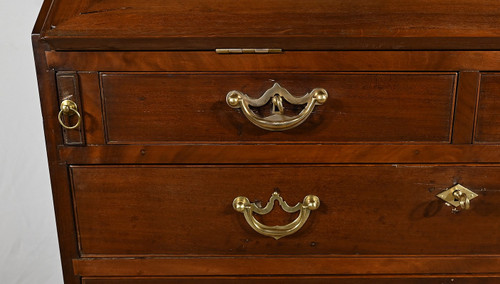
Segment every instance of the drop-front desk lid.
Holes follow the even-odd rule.
[[[500,49],[500,0],[358,0],[354,1],[338,0],[47,0],[35,28],[35,33],[57,50],[213,50],[217,48],[277,48],[285,50],[405,50],[423,49],[446,50],[477,50]]]

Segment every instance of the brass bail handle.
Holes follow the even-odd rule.
[[[74,129],[76,128],[80,125],[81,121],[81,116],[79,112],[77,110],[77,104],[71,100],[65,100],[61,102],[60,109],[58,116],[59,123],[66,129]],[[69,116],[77,115],[78,119],[76,123],[72,126],[68,126],[63,122],[62,117],[63,114]]]
[[[233,201],[233,208],[238,212],[243,213],[248,224],[257,232],[263,235],[272,237],[277,240],[282,237],[290,235],[298,231],[305,223],[309,217],[310,211],[315,210],[320,206],[320,201],[318,197],[314,195],[307,195],[302,202],[294,206],[289,206],[277,192],[274,192],[266,206],[263,208],[259,205],[250,202],[248,198],[243,196],[236,197]],[[268,226],[261,223],[254,218],[253,213],[264,215],[270,212],[273,208],[276,200],[284,211],[288,213],[293,213],[300,211],[299,215],[295,220],[288,224],[281,226]]]
[[[233,108],[241,108],[243,114],[253,124],[263,129],[271,131],[281,131],[294,128],[306,121],[313,111],[315,106],[324,104],[328,98],[328,94],[326,90],[321,88],[316,88],[302,97],[296,97],[290,94],[286,89],[275,83],[272,87],[265,92],[260,98],[254,99],[239,91],[235,90],[230,91],[226,96],[226,101],[229,106]],[[296,116],[288,116],[284,114],[283,99],[293,105],[305,105],[304,109]],[[266,117],[262,117],[254,113],[250,107],[261,107],[267,104],[270,99],[273,105],[272,111],[272,115]]]

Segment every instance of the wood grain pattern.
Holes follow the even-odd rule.
[[[173,50],[203,50],[219,48],[264,47],[292,50],[304,50],[363,49],[367,50],[408,49],[498,49],[500,45],[500,36],[497,28],[500,24],[499,15],[500,4],[494,0],[447,0],[438,2],[431,0],[402,1],[394,0],[378,0],[350,2],[348,6],[344,1],[316,0],[298,2],[291,0],[259,1],[199,1],[193,0],[173,1],[93,0],[80,1],[58,0],[49,25],[42,32],[42,37],[56,49]],[[123,28],[130,25],[134,28]]]
[[[146,166],[72,167],[73,189],[82,256],[88,256],[216,255],[239,256],[266,255],[357,255],[500,254],[500,227],[492,226],[499,216],[496,204],[500,201],[500,185],[497,178],[500,168],[484,166],[465,167],[408,165],[386,166],[296,166],[226,166],[170,167]],[[293,235],[278,240],[260,235],[251,229],[241,214],[232,209],[232,200],[238,196],[247,196],[251,201],[260,200],[264,206],[276,187],[289,204],[300,203],[306,194],[315,194],[321,199],[321,207],[313,212],[302,229]],[[453,214],[435,195],[459,182],[479,194],[469,211]],[[297,216],[274,209],[275,214],[264,215],[261,222],[270,225],[290,223]],[[447,236],[460,235],[452,240]],[[457,222],[468,227],[457,226]]]
[[[82,109],[79,79],[76,72],[58,72],[56,75],[59,101],[59,105],[63,100],[72,100],[77,106],[77,111],[82,115],[80,125],[75,129],[66,129],[61,126],[63,134],[64,143],[68,145],[85,145],[85,123],[84,121],[87,117]],[[76,114],[72,113],[72,116],[64,115],[61,117],[66,126],[72,126],[76,124],[79,118]]]
[[[57,117],[59,109],[56,82],[56,73],[52,70],[46,69],[45,52],[48,48],[40,39],[38,35],[33,35],[32,39],[40,97],[40,105],[44,116],[43,123],[50,175],[58,236],[58,241],[61,248],[60,252],[63,271],[63,275],[65,283],[72,284],[80,283],[80,278],[74,274],[72,263],[72,259],[78,257],[76,230],[74,226],[75,222],[72,207],[72,200],[69,181],[68,170],[67,165],[58,163],[58,155],[57,146],[63,144],[63,138]]]
[[[163,278],[151,277],[110,278],[100,277],[101,278],[84,277],[82,283],[85,284],[163,284],[176,283],[180,284],[189,283],[200,283],[204,284],[213,283],[221,283],[221,284],[238,282],[243,284],[264,283],[279,283],[300,284],[304,283],[319,284],[398,284],[402,283],[411,284],[466,284],[492,284],[496,283],[500,280],[498,276],[475,275],[471,276],[457,275],[450,275],[448,276],[427,277],[411,276],[406,277],[396,276],[377,276],[362,277],[330,276],[305,276],[283,277],[278,276],[274,277],[206,277],[167,277]]]
[[[65,284],[135,283],[258,283],[496,283],[500,281],[500,230],[498,226],[500,195],[498,178],[500,167],[500,99],[500,2],[496,0],[369,0],[355,1],[327,0],[296,1],[158,0],[45,0],[32,34]],[[326,105],[317,108],[303,128],[283,133],[268,133],[253,126],[239,113],[226,105],[224,97],[231,88],[259,97],[270,85],[274,79],[298,96],[320,85],[331,93]],[[317,194],[323,203],[298,233],[278,241],[255,233],[230,204],[238,194],[266,202],[276,187],[288,203],[300,202],[306,194]],[[56,74],[70,74],[80,82],[86,146],[64,145],[64,135],[57,122],[58,96]],[[479,194],[469,211],[454,214],[434,195],[455,183],[461,183]],[[215,54],[214,48],[283,48],[283,53],[225,55]],[[294,217],[277,209],[260,220],[270,225],[287,223]]]
[[[171,142],[234,142],[275,143],[305,141],[318,142],[394,142],[405,141],[450,143],[456,74],[398,73],[240,73],[201,73],[182,74],[172,73],[104,73],[101,77],[105,120],[108,143],[117,144],[145,144]],[[296,96],[302,96],[318,87],[326,89],[330,93],[326,103],[315,108],[312,115],[301,125],[288,131],[272,132],[258,128],[246,119],[242,113],[228,106],[226,102],[226,94],[232,90],[237,90],[257,99],[276,82]],[[292,116],[297,114],[303,109],[288,104],[286,114]],[[257,110],[260,116],[269,115],[270,105]]]
[[[78,72],[78,77],[81,83],[81,95],[86,99],[82,102],[85,120],[86,138],[88,144],[105,144],[105,134],[103,122],[101,98],[100,94],[99,75],[97,72]]]
[[[483,73],[481,77],[481,83],[477,113],[477,117],[475,129],[475,143],[500,143],[500,73]]]
[[[307,144],[285,145],[245,145],[216,144],[212,145],[123,145],[101,146],[88,146],[84,148],[59,147],[60,163],[75,164],[160,164],[164,163],[183,164],[273,164],[278,163],[293,164],[316,163],[498,163],[500,159],[500,145],[406,145],[390,144],[386,145],[368,144],[338,145],[315,145]]]
[[[472,143],[473,138],[475,114],[476,107],[478,96],[478,91],[480,80],[480,73],[476,71],[470,72],[464,71],[459,73],[458,87],[455,111],[452,143],[457,144],[468,144]]]
[[[239,54],[225,55],[217,54],[213,51],[198,51],[184,52],[180,51],[166,52],[122,52],[118,51],[108,52],[67,52],[47,51],[46,55],[49,68],[57,70],[114,71],[177,71],[181,72],[190,71],[231,71],[235,72],[250,71],[381,71],[451,71],[468,70],[499,71],[500,51],[314,51],[289,51],[279,54]]]
[[[46,23],[47,15],[51,7],[53,0],[44,0],[40,9],[39,14],[36,20],[32,31],[32,35],[36,35],[38,38],[41,32],[44,25]]]
[[[437,274],[456,274],[457,276],[465,274],[490,274],[497,275],[500,258],[496,256],[468,256],[402,257],[387,256],[383,257],[272,257],[241,258],[237,259],[231,258],[168,258],[138,259],[82,259],[74,260],[74,269],[79,275],[86,276],[148,276],[201,276],[205,275],[216,276],[225,275],[229,276],[242,275],[288,275],[294,277],[298,275],[358,275],[397,274],[422,275],[432,279]]]

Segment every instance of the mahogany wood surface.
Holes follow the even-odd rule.
[[[36,40],[39,40],[39,36],[42,29],[46,22],[47,18],[49,12],[52,7],[52,4],[53,0],[43,0],[43,2],[38,15],[34,24],[34,26],[32,32],[32,36],[35,36],[36,34]],[[35,39],[32,37],[33,41]],[[39,61],[36,62],[39,63]]]
[[[86,137],[87,144],[105,144],[103,119],[102,112],[101,98],[100,94],[99,77],[97,72],[78,72],[78,77],[80,84],[80,93],[85,99],[84,101],[83,116],[85,120]]]
[[[500,168],[487,166],[432,166],[427,165],[343,166],[296,166],[255,166],[120,166],[96,167],[76,166],[71,168],[81,256],[215,255],[247,256],[252,255],[376,255],[385,254],[406,255],[453,254],[500,254],[500,226],[494,226],[499,218],[500,184],[496,178],[500,173]],[[302,229],[296,233],[278,240],[260,235],[252,230],[241,214],[232,209],[232,200],[238,196],[247,196],[251,202],[259,200],[264,207],[274,190],[279,190],[281,196],[292,206],[309,194],[317,195],[321,201],[320,209],[313,211]],[[459,182],[479,194],[468,211],[456,214],[435,195]],[[285,214],[275,207],[276,214],[264,215],[261,222],[270,225],[284,225],[297,217],[293,214]]]
[[[459,79],[454,119],[452,143],[457,144],[471,144],[473,139],[475,113],[478,96],[478,90],[480,82],[480,73],[476,71],[468,72],[464,71],[459,73]]]
[[[164,52],[122,52],[118,51],[108,52],[64,52],[50,51],[46,52],[48,68],[59,71],[66,70],[101,71],[171,71],[185,72],[190,71],[222,71],[227,72],[260,71],[296,71],[300,72],[309,71],[452,71],[469,70],[496,71],[500,70],[500,51],[492,51],[313,51],[288,51],[278,54],[218,54],[213,51],[196,51],[184,52],[180,51]]]
[[[252,145],[216,144],[212,145],[175,144],[171,145],[122,145],[75,147],[59,147],[60,163],[75,164],[159,164],[163,163],[184,164],[271,164],[282,163],[286,164],[323,163],[476,163],[500,163],[500,145],[425,145],[411,144],[407,145],[395,144],[380,144],[323,145],[303,144],[291,145],[287,144],[273,145]]]
[[[58,163],[58,158],[57,145],[63,145],[63,135],[57,117],[59,109],[56,80],[56,73],[52,70],[45,69],[46,64],[44,54],[48,48],[45,44],[41,42],[37,34],[33,34],[32,39],[38,81],[38,85],[40,96],[40,104],[44,118],[43,123],[46,147],[49,165],[50,175],[57,228],[61,259],[65,283],[80,283],[80,278],[73,273],[72,259],[78,258],[78,252],[75,223],[72,207],[72,199],[70,188],[68,170],[67,165]]]
[[[402,1],[396,0],[377,0],[348,2],[337,0],[314,0],[297,2],[292,0],[258,1],[244,0],[240,1],[154,0],[149,1],[117,0],[56,0],[41,35],[54,49],[137,50],[208,50],[218,48],[268,47],[289,50],[378,49],[463,49],[498,49],[500,45],[500,35],[498,31],[500,3],[495,0],[444,0],[439,1],[427,0]]]
[[[76,72],[58,72],[56,76],[57,82],[59,100],[59,104],[65,100],[71,100],[77,105],[77,111],[83,115],[80,91],[79,80]],[[82,116],[80,122],[81,126],[73,130],[62,128],[64,143],[68,145],[85,145],[85,135],[84,131],[85,127],[83,117],[87,118],[87,116]],[[74,112],[70,112],[71,116],[65,114],[61,116],[63,122],[68,126],[74,126],[78,121],[78,116]]]
[[[105,259],[81,258],[73,261],[76,273],[83,276],[105,276],[110,277],[115,276],[119,277],[128,276],[163,276],[167,275],[174,276],[217,276],[224,275],[228,276],[243,275],[289,275],[293,277],[305,275],[330,275],[334,274],[350,276],[357,279],[357,275],[419,275],[433,278],[441,274],[463,275],[468,273],[469,276],[489,274],[498,276],[498,268],[500,261],[499,256],[478,256],[464,255],[466,256],[396,257],[392,256],[376,257],[340,257],[336,256],[312,257],[275,257],[233,258],[229,257],[223,258],[192,258],[188,257],[174,258],[125,258]]]
[[[84,277],[82,283],[83,284],[160,284],[177,283],[181,284],[190,283],[200,283],[204,284],[213,283],[217,284],[234,283],[250,284],[259,283],[281,283],[300,284],[304,283],[327,284],[397,284],[403,283],[414,284],[424,283],[427,284],[459,284],[463,283],[472,284],[489,284],[498,283],[500,280],[499,276],[477,276],[449,275],[451,276],[427,277],[420,277],[414,276],[404,277],[390,276],[372,277],[320,276],[269,277],[200,277],[194,278],[182,277],[168,277],[162,278],[152,277],[108,278],[100,277],[102,278]]]
[[[298,1],[160,0],[45,0],[32,34],[64,278],[68,284],[137,283],[255,283],[498,283],[500,279],[500,231],[499,227],[500,121],[500,2],[496,0],[369,0],[357,1],[325,0]],[[330,96],[325,105],[317,107],[307,122],[296,129],[281,133],[270,133],[253,126],[241,113],[224,103],[227,92],[234,89],[258,98],[275,80],[297,97],[319,86],[328,90]],[[294,205],[308,194],[318,194],[322,203],[299,232],[278,241],[258,234],[247,225],[242,214],[232,210],[231,201],[240,194],[265,204],[276,187],[287,202]],[[84,124],[78,129],[64,133],[57,120],[59,101],[69,91],[79,95]],[[455,213],[434,195],[459,182],[479,194],[469,210]],[[215,48],[282,48],[278,54],[216,54]],[[289,223],[294,217],[277,207],[269,215],[256,218],[269,225]],[[82,145],[70,145],[67,139],[77,137]]]
[[[485,143],[500,143],[500,73],[484,73],[481,77],[481,83],[477,113],[477,119],[475,131],[475,142],[478,143],[484,142]]]
[[[454,73],[443,74],[413,73],[279,73],[207,73],[167,74],[147,73],[105,73],[101,75],[103,106],[108,144],[146,144],[168,142],[231,142],[244,141],[276,143],[298,141],[323,142],[384,142],[389,141],[450,142],[456,78]],[[312,115],[301,125],[291,130],[275,132],[261,129],[251,123],[242,113],[228,106],[226,102],[226,95],[229,91],[237,90],[253,98],[258,98],[277,82],[296,97],[302,96],[317,88],[325,88],[329,93],[328,99],[322,106],[316,106]],[[285,104],[285,114],[291,116],[296,115],[305,107]],[[256,113],[261,117],[270,115],[271,104],[256,109]]]

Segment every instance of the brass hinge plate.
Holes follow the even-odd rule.
[[[221,54],[262,54],[277,53],[281,53],[282,49],[262,48],[249,48],[247,49],[215,49],[216,53]]]

